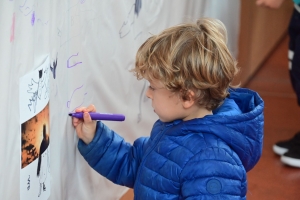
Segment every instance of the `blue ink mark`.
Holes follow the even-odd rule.
[[[141,0],[135,0],[135,2],[132,6],[128,14],[127,18],[123,23],[119,31],[119,35],[121,39],[122,38],[128,35],[131,30],[133,25],[135,22],[135,14],[138,18],[138,16],[142,7],[142,3]]]
[[[135,4],[133,4],[128,14],[127,18],[123,23],[119,31],[119,35],[121,39],[122,38],[128,35],[131,30],[131,28],[135,21],[135,17],[134,14],[133,9],[135,9]]]
[[[135,41],[139,36],[141,36],[143,32],[142,31],[138,33],[134,38]]]
[[[30,190],[30,174],[27,180],[27,190]]]
[[[142,5],[142,4],[141,0],[136,0],[135,3],[135,13],[138,17],[138,15],[141,9]]]
[[[78,56],[79,53],[76,54],[71,56],[70,56],[67,61],[67,68],[71,68],[74,67],[79,64],[82,64],[82,62],[77,62],[74,64],[70,66],[69,61],[72,57],[77,56]]]
[[[52,72],[54,80],[56,78],[56,74],[57,62],[57,57],[55,61],[53,61],[53,66],[50,65],[51,72]]]

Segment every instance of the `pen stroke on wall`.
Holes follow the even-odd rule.
[[[88,93],[84,91],[83,88],[84,85],[82,85],[78,87],[72,92],[70,99],[67,102],[67,107],[69,110],[69,112],[71,112],[75,111],[75,109],[83,105],[83,104],[85,100],[85,98],[87,94]]]
[[[123,23],[119,31],[119,34],[120,38],[123,38],[129,34],[132,29],[133,24],[134,26],[135,20],[135,16],[138,17],[140,11],[142,6],[141,0],[136,0],[134,4],[131,7],[126,19]]]
[[[75,61],[74,61],[71,63],[70,59],[74,57],[77,57],[79,53],[72,55],[68,58],[67,63],[67,68],[71,68],[74,67],[79,64],[83,64],[82,63],[80,60],[79,62]]]

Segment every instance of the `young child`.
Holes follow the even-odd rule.
[[[138,79],[146,79],[151,83],[145,95],[152,100],[152,108],[159,118],[153,126],[150,136],[138,138],[133,145],[126,142],[119,135],[99,121],[92,121],[88,112],[95,112],[96,108],[92,105],[77,109],[76,112],[84,112],[84,120],[73,118],[73,124],[79,137],[78,148],[80,152],[92,168],[116,184],[123,185],[134,189],[134,198],[139,200],[156,199],[160,200],[175,199],[246,199],[247,185],[246,172],[253,168],[260,158],[262,151],[264,118],[263,113],[264,105],[263,101],[256,92],[240,88],[232,89],[231,83],[238,70],[236,64],[226,45],[226,28],[219,20],[205,18],[199,20],[195,23],[177,25],[149,38],[137,51],[134,73]]]

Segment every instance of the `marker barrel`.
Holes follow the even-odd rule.
[[[93,121],[94,120],[100,120],[117,121],[123,121],[125,120],[125,116],[121,114],[104,113],[101,113],[91,112],[89,113]],[[71,113],[69,114],[70,116],[82,119],[83,117],[83,112],[78,112],[76,113]]]

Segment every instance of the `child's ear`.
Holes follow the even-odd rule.
[[[188,93],[189,98],[186,100],[182,100],[182,104],[185,109],[187,109],[194,105],[195,101],[194,100],[195,93],[191,90],[189,90]]]

